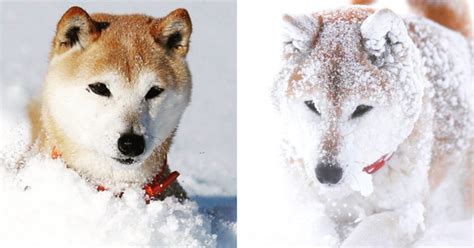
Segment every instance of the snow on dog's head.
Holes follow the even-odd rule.
[[[47,134],[64,150],[69,150],[62,158],[69,164],[76,164],[70,161],[79,159],[102,160],[102,164],[112,164],[118,168],[138,168],[155,150],[172,136],[184,111],[190,100],[191,86],[191,76],[185,59],[188,49],[192,23],[185,9],[177,9],[161,19],[142,15],[128,15],[90,14],[78,7],[71,7],[59,21],[50,54],[50,61],[43,94],[42,119],[50,122],[43,124],[53,131]],[[73,152],[77,158],[71,158]],[[87,164],[92,162],[86,161],[81,164]]]
[[[424,84],[421,74],[419,55],[408,35],[407,29],[401,18],[391,11],[386,9],[375,12],[371,9],[359,7],[352,7],[308,15],[284,16],[284,42],[283,63],[275,84],[273,95],[275,102],[285,124],[285,141],[288,145],[286,150],[289,161],[301,165],[311,181],[327,185],[349,185],[354,183],[361,184],[371,177],[361,171],[364,167],[373,163],[383,156],[394,152],[410,133],[420,113]],[[361,191],[363,186],[352,186],[353,189]],[[367,195],[370,191],[361,192]]]

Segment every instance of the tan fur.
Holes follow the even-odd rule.
[[[408,0],[410,6],[413,10],[421,15],[434,21],[444,26],[461,33],[467,37],[472,37],[472,24],[470,15],[469,6],[466,0],[435,1],[431,0]],[[454,6],[456,6],[454,10]]]
[[[317,20],[321,23],[323,19],[329,22],[333,21],[336,19],[345,21],[349,23],[356,23],[365,20],[367,13],[373,13],[375,10],[367,8],[363,11],[355,10],[357,9],[348,10],[341,15],[313,15],[313,18]],[[336,64],[346,56],[340,47],[337,47],[333,50],[317,50],[313,55],[323,61],[328,61],[332,68],[327,69],[337,72]],[[337,73],[331,73],[323,80],[332,82],[332,85],[337,89],[327,92],[331,94],[328,96],[336,106],[337,99],[344,97],[359,89],[338,87],[338,77]],[[302,77],[301,75],[300,68],[296,68],[293,72],[290,78],[286,92],[289,97],[293,96],[297,87],[294,86],[299,83]],[[375,78],[382,78],[377,82],[384,90],[386,87],[386,80],[376,67],[370,64],[361,53],[358,58],[358,62],[372,68],[371,74],[372,72]],[[366,87],[363,91],[367,96],[371,95],[376,88],[372,87]],[[315,35],[312,42],[312,49],[317,43],[318,31]],[[304,87],[311,90],[320,91],[317,89],[310,89],[315,86],[309,82]],[[289,16],[284,16],[283,19],[292,23],[296,22]],[[289,53],[283,56],[286,57],[291,55]],[[363,49],[360,46],[360,51]],[[322,25],[320,29],[324,28]]]
[[[408,3],[413,11],[446,27],[461,33],[466,37],[472,37],[473,33],[472,28],[472,23],[469,8],[469,3],[465,0],[448,0],[444,1],[424,0],[407,0]],[[352,4],[368,5],[373,4],[376,0],[351,0]]]
[[[122,77],[126,79],[128,87],[132,87],[136,81],[139,73],[145,69],[154,72],[166,88],[178,90],[186,87],[190,88],[190,74],[186,63],[183,58],[188,51],[189,37],[191,33],[191,22],[187,11],[183,9],[177,9],[164,18],[155,18],[143,15],[130,15],[90,14],[78,7],[72,7],[66,12],[58,23],[56,34],[53,40],[49,58],[49,65],[48,72],[52,73],[61,78],[66,82],[82,75],[94,75],[111,70],[119,71]],[[47,97],[47,83],[46,81],[41,98],[31,102],[28,108],[28,113],[31,125],[32,143],[37,143],[39,151],[48,155],[54,146],[60,153],[63,161],[72,169],[84,152],[84,148],[78,145],[74,140],[70,140],[58,126],[44,102]],[[164,170],[163,178],[171,172],[165,161],[174,132],[159,146],[155,148],[151,156],[144,161],[143,170],[149,173],[146,180],[150,180],[162,170]],[[162,199],[167,196],[173,195],[181,200],[186,199],[186,193],[176,181],[159,197]],[[173,34],[175,28],[183,28],[181,43],[176,46],[168,49],[165,44],[167,36]],[[78,26],[80,30],[78,37],[78,45],[73,47],[66,34],[72,26]],[[84,178],[94,183],[100,183],[107,187],[107,182],[95,181],[94,176],[82,171],[78,171]],[[132,184],[138,182],[128,182]]]
[[[352,0],[352,2],[351,0],[352,4],[356,4],[365,5],[371,4],[376,1],[374,0]]]
[[[80,72],[83,73],[86,69],[88,74],[96,74],[111,68],[118,70],[123,73],[130,83],[134,81],[141,67],[147,67],[156,70],[160,70],[156,73],[162,77],[178,77],[178,80],[162,80],[166,83],[183,82],[188,75],[187,69],[183,64],[176,61],[181,59],[179,56],[169,57],[164,56],[167,51],[163,49],[154,49],[155,53],[150,52],[151,48],[158,48],[155,43],[155,39],[141,39],[144,37],[156,35],[152,38],[159,39],[160,33],[154,30],[163,30],[161,19],[156,19],[143,15],[123,15],[123,16],[104,14],[93,14],[92,17],[95,22],[110,23],[104,32],[100,34],[100,39],[93,43],[90,48],[86,50],[76,50],[59,64],[57,70],[63,71],[65,76],[73,78]],[[65,48],[61,45],[58,36],[62,32],[58,31],[53,41],[52,52],[52,56],[61,54]],[[177,10],[177,13],[172,13],[171,19],[175,16],[184,16],[184,10]],[[187,46],[178,48],[180,54],[184,54],[188,50]],[[173,87],[180,87],[180,85],[166,85]],[[69,11],[64,16],[62,20],[69,15]],[[61,29],[61,20],[57,27]],[[95,38],[98,34],[94,33],[93,37]]]
[[[41,128],[40,114],[41,112],[40,107],[40,103],[38,99],[35,99],[29,103],[27,107],[28,118],[30,122],[30,132],[30,136],[32,140],[36,140],[39,136]]]

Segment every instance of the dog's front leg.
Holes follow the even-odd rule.
[[[404,215],[399,211],[388,211],[375,214],[368,217],[361,222],[342,243],[341,247],[359,247],[363,246],[380,247],[407,247],[412,241],[419,228],[423,222],[423,208],[421,205],[421,210],[416,210],[410,209],[409,212],[404,211]]]

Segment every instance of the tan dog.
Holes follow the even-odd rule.
[[[40,97],[29,105],[29,115],[32,127],[32,143],[31,150],[61,158],[68,167],[76,171],[93,185],[119,192],[127,187],[142,187],[155,179],[159,181],[167,177],[170,171],[166,163],[166,157],[174,134],[180,119],[190,100],[191,86],[191,77],[185,58],[188,51],[192,25],[187,11],[179,8],[163,18],[157,18],[136,14],[132,15],[90,14],[78,7],[71,7],[60,19],[51,47],[48,70]],[[173,195],[182,200],[186,198],[186,193],[176,181],[156,198],[162,199],[167,196]]]
[[[274,86],[273,96],[285,127],[284,144],[288,166],[301,171],[301,177],[316,189],[318,198],[326,207],[326,214],[333,220],[341,239],[342,246],[349,247],[365,246],[404,247],[412,243],[422,231],[430,216],[444,216],[448,218],[463,218],[469,214],[463,206],[471,192],[465,186],[473,167],[474,128],[474,109],[472,77],[472,45],[466,37],[422,17],[401,17],[387,9],[376,11],[370,8],[358,6],[304,15],[284,17],[284,41],[283,64]]]

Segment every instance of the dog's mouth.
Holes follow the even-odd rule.
[[[123,159],[117,158],[115,158],[113,159],[121,163],[122,164],[124,164],[129,165],[134,163],[135,161],[135,160],[131,158]]]

